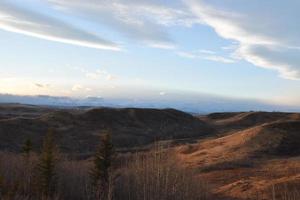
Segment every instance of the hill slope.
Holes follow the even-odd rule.
[[[186,113],[171,109],[160,110],[156,109],[144,109],[126,108],[122,109],[104,108],[91,109],[85,108],[57,108],[9,104],[0,106],[0,150],[6,149],[16,151],[20,151],[20,146],[28,136],[33,140],[35,149],[39,149],[43,138],[49,128],[53,128],[55,132],[55,137],[62,151],[78,155],[91,153],[99,142],[99,136],[106,131],[112,132],[113,141],[119,149],[143,146],[159,140],[177,140],[183,138],[185,142],[192,138],[197,143],[189,144],[181,144],[169,149],[177,155],[180,164],[196,169],[198,176],[212,185],[213,193],[222,199],[233,199],[238,200],[245,199],[272,199],[268,195],[272,189],[281,187],[299,191],[300,185],[300,113],[259,112],[215,113],[205,116],[195,117]]]
[[[232,131],[241,130],[252,127],[265,124],[266,123],[276,122],[279,121],[296,120],[300,120],[300,114],[298,113],[294,113],[272,112],[234,112],[232,113],[213,113],[206,116],[199,117],[199,119],[203,120],[220,130],[220,132]]]
[[[199,176],[204,178],[215,185],[214,192],[218,195],[229,197],[229,199],[257,199],[257,195],[269,194],[273,187],[288,187],[294,190],[298,191],[300,187],[300,120],[296,120],[297,118],[296,114],[283,114],[283,118],[277,118],[278,115],[274,116],[274,121],[261,123],[259,125],[233,132],[217,138],[209,138],[202,140],[197,144],[177,147],[176,151],[179,158],[182,162],[191,167],[196,168],[199,172]],[[267,195],[261,199],[271,199]],[[237,114],[234,116],[238,119],[241,114]],[[264,114],[258,118],[266,116]]]
[[[133,147],[148,144],[156,140],[165,139],[195,138],[214,133],[214,129],[209,126],[204,122],[186,113],[171,109],[160,110],[154,109],[137,109],[133,108],[119,109],[108,108],[88,109],[47,109],[38,107],[30,108],[26,107],[22,108],[18,107],[17,112],[10,111],[7,107],[0,110],[2,118],[0,118],[0,149],[19,150],[21,145],[26,138],[31,138],[36,149],[40,144],[43,137],[49,128],[54,129],[56,137],[63,151],[75,153],[78,152],[82,153],[91,152],[98,143],[99,135],[107,131],[112,131],[113,141],[117,147]],[[10,109],[16,110],[15,106]],[[7,115],[8,112],[15,114]]]

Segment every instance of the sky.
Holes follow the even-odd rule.
[[[192,94],[210,95],[238,99],[253,99],[274,104],[300,106],[300,25],[297,21],[300,17],[300,0],[272,0],[266,1],[254,0],[93,0],[0,0],[0,93],[20,95],[44,95],[74,97],[133,98],[151,99],[156,98],[173,98],[175,93],[181,96],[196,97]]]

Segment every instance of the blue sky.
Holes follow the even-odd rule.
[[[275,0],[264,2],[257,0],[242,1],[238,0],[176,0],[172,1],[148,0],[10,0],[1,0],[0,5],[0,93],[27,95],[44,95],[82,97],[92,96],[107,97],[126,97],[131,96],[140,97],[167,96],[171,93],[183,94],[188,93],[217,95],[233,98],[258,99],[273,103],[299,105],[300,77],[300,26],[297,22],[299,3],[295,0]]]

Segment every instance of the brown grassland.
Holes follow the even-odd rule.
[[[13,110],[6,109],[0,120],[1,151],[0,156],[0,199],[9,200],[53,199],[79,200],[83,199],[152,200],[300,200],[300,115],[296,113],[272,113],[258,112],[236,113],[218,113],[196,117],[173,110],[165,110],[161,111],[164,117],[160,117],[160,110],[136,110],[132,109],[120,110],[73,111],[65,115],[60,112],[46,111],[26,108],[26,116],[20,116],[20,110],[15,111],[13,116],[7,117]],[[99,152],[96,148],[102,141],[100,136],[107,130],[111,132],[115,153],[110,157],[103,147]],[[53,141],[47,141],[45,134],[34,132],[39,131],[43,123],[48,127],[54,125]],[[30,119],[30,124],[23,127],[18,126],[14,131],[12,127],[21,120],[24,124],[23,118]],[[32,137],[37,134],[38,139],[34,138],[32,144],[26,141],[24,135],[18,135],[18,131]],[[10,130],[18,137],[18,144],[5,132]],[[80,120],[85,117],[89,119],[83,119],[90,124],[97,123],[90,128],[86,124],[82,126]],[[128,136],[126,146],[119,145],[123,138]],[[101,184],[96,184],[92,181],[96,174]],[[158,131],[157,137],[150,138],[152,131]],[[187,133],[187,138],[180,134],[181,129]],[[136,146],[137,140],[129,141],[135,137],[139,137],[139,144]],[[98,135],[93,133],[100,130],[103,126],[103,132]],[[93,142],[82,146],[76,146],[89,141]],[[72,134],[74,127],[81,127]],[[180,128],[174,128],[178,123],[182,124]],[[119,118],[114,117],[121,113],[123,117]],[[72,142],[80,139],[79,143]],[[121,134],[116,131],[122,130]],[[146,130],[147,134],[141,132]]]

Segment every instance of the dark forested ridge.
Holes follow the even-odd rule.
[[[113,142],[118,147],[134,147],[144,145],[158,140],[165,139],[197,138],[214,133],[214,129],[205,122],[189,114],[173,109],[149,109],[127,108],[122,109],[110,108],[59,108],[8,104],[0,106],[0,148],[8,150],[18,151],[24,140],[31,138],[34,148],[38,148],[44,135],[50,128],[54,130],[55,137],[64,152],[76,152],[87,153],[94,150],[96,144],[100,134],[108,131],[112,133]]]

